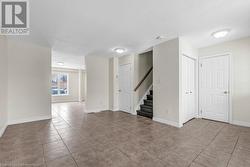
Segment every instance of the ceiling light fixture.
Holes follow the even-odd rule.
[[[215,38],[222,38],[226,36],[227,36],[230,31],[229,29],[226,29],[222,30],[212,33],[212,36]]]
[[[57,65],[62,66],[64,65],[64,62],[57,62]]]
[[[122,48],[116,48],[112,50],[119,54],[123,54],[122,53],[126,52],[126,49]]]

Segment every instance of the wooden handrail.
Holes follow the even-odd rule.
[[[153,69],[153,67],[151,67],[141,80],[137,85],[134,90],[134,91],[138,91],[137,90],[145,80],[149,75]]]

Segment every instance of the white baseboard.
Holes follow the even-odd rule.
[[[232,122],[233,125],[243,126],[246,127],[250,127],[250,122],[247,122],[234,120]]]
[[[199,113],[195,118],[201,119],[202,117]]]
[[[153,120],[157,122],[158,122],[172,126],[180,128],[184,125],[182,125],[177,122],[172,121],[160,118],[153,117]]]
[[[146,98],[149,93],[150,95],[150,90],[152,89],[153,85],[154,84],[151,84],[148,89],[147,89],[142,97],[139,101],[135,108],[133,109],[135,109],[134,112],[135,114],[132,113],[130,114],[137,115],[136,112],[136,111],[140,109],[140,105],[144,103],[144,101]]]
[[[0,138],[1,138],[5,131],[8,125],[7,124],[3,126],[0,130]]]
[[[137,115],[137,112],[132,112],[131,114],[133,115]]]
[[[92,110],[85,109],[85,113],[96,113],[104,111],[107,111],[111,109],[90,109]]]
[[[111,111],[116,112],[121,111],[116,109],[115,110],[111,110]]]
[[[78,102],[82,102],[78,100],[55,100],[51,102],[52,104],[55,103],[55,104],[58,103],[69,103]]]
[[[85,110],[85,113],[96,113],[101,112],[101,110]]]
[[[115,111],[120,111],[119,108],[113,108],[111,111],[117,112]]]
[[[14,120],[10,120],[8,121],[8,125],[11,125],[24,123],[38,121],[51,119],[53,117],[50,115],[46,115],[48,116],[38,116],[29,118]]]

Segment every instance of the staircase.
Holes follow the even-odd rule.
[[[137,115],[143,116],[151,119],[153,118],[153,90],[150,90],[150,94],[146,96],[148,97],[146,98],[148,99],[144,100],[144,104],[140,105],[140,110],[137,110]]]

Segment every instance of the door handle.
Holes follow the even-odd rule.
[[[121,92],[121,89],[119,89],[118,92]]]
[[[190,95],[191,94],[194,92],[190,91]]]
[[[229,94],[229,91],[224,91],[223,93],[225,94]]]

